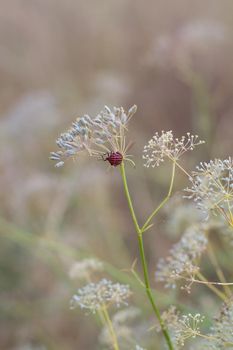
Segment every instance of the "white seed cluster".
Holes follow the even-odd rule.
[[[86,309],[93,313],[102,308],[112,305],[119,307],[122,305],[127,305],[126,300],[130,297],[131,293],[129,286],[118,283],[114,283],[111,281],[103,278],[100,282],[96,283],[91,283],[79,289],[76,294],[72,297],[70,307],[74,309],[77,305],[82,309]]]
[[[91,274],[92,273],[98,271],[102,271],[103,269],[103,263],[100,261],[96,259],[92,258],[88,259],[83,259],[85,260],[75,262],[71,267],[69,272],[69,276],[73,279],[83,279],[88,278]]]
[[[125,143],[125,131],[127,130],[126,126],[131,118],[135,113],[137,109],[136,104],[127,111],[129,112],[124,111],[123,107],[114,107],[112,111],[107,105],[96,117],[91,118],[88,114],[76,119],[71,128],[66,132],[61,134],[56,142],[60,150],[56,152],[51,152],[50,160],[51,159],[56,161],[56,167],[62,167],[66,158],[78,156],[83,151],[88,153],[91,156],[99,157],[107,152],[113,151],[114,152],[119,151],[124,152]]]
[[[198,313],[194,315],[190,313],[186,315],[181,315],[179,311],[177,310],[175,306],[171,306],[169,309],[162,314],[162,318],[170,333],[172,340],[174,344],[178,349],[184,346],[187,339],[192,338],[196,338],[200,333],[200,325],[204,320],[204,316],[202,316]]]
[[[222,213],[229,222],[231,221],[231,211],[233,207],[233,161],[230,157],[224,160],[218,159],[212,160],[208,163],[205,162],[200,164],[192,174],[192,178],[191,180],[192,184],[191,187],[186,189],[189,194],[186,198],[192,199],[196,202],[198,207],[208,216],[210,212],[216,213],[218,212]]]
[[[143,154],[143,158],[145,161],[145,167],[153,166],[151,167],[159,166],[165,159],[169,159],[173,161],[177,161],[185,152],[192,150],[197,146],[204,143],[204,141],[199,140],[198,136],[187,133],[187,135],[180,138],[174,138],[172,130],[168,131],[162,131],[161,136],[157,131],[152,138],[144,148]]]
[[[192,226],[187,229],[178,243],[176,243],[170,251],[170,256],[165,258],[161,258],[158,263],[157,268],[155,275],[156,280],[159,281],[165,282],[165,287],[175,288],[178,280],[185,279],[189,281],[194,277],[199,270],[197,263],[198,260],[206,249],[208,241],[203,228],[199,226]],[[188,290],[187,286],[185,286]]]

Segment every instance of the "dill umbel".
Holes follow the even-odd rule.
[[[72,127],[66,132],[61,134],[56,141],[56,145],[61,149],[55,152],[51,152],[50,159],[56,161],[56,167],[60,167],[64,165],[65,159],[78,157],[81,153],[85,153],[90,156],[100,159],[102,158],[107,154],[115,153],[119,152],[124,160],[128,160],[127,153],[128,145],[126,145],[126,139],[125,135],[127,130],[127,125],[132,117],[136,112],[137,108],[135,104],[127,112],[121,107],[115,107],[111,110],[109,107],[105,106],[104,110],[99,113],[96,117],[91,118],[88,114],[76,119],[76,121],[72,123]]]

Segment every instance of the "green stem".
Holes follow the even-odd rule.
[[[120,167],[124,188],[125,193],[130,211],[134,224],[138,237],[138,241],[141,260],[142,264],[145,287],[145,290],[154,312],[159,322],[164,336],[168,346],[169,350],[173,350],[173,346],[168,332],[164,323],[161,317],[160,312],[155,303],[151,289],[150,284],[149,277],[148,268],[146,260],[142,235],[143,231],[140,227],[134,210],[131,198],[128,187],[125,171],[124,163],[122,162]]]
[[[175,170],[176,164],[177,163],[173,162],[172,169],[172,174],[169,189],[167,195],[154,211],[152,213],[148,218],[142,228],[143,233],[147,228],[149,224],[152,219],[165,204],[167,202],[171,195],[174,183],[175,174]]]
[[[112,339],[112,343],[114,350],[119,350],[119,347],[117,339],[113,326],[112,322],[109,316],[108,311],[106,306],[103,306],[103,308],[101,310],[103,314],[104,319],[108,328]]]

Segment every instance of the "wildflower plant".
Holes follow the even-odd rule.
[[[158,306],[158,301],[152,289],[144,245],[144,234],[153,227],[153,220],[160,210],[170,198],[173,190],[176,171],[177,168],[185,174],[191,182],[191,187],[187,188],[189,198],[194,200],[207,214],[211,211],[220,213],[233,228],[232,212],[233,164],[231,158],[203,163],[191,175],[180,163],[181,158],[187,151],[192,151],[198,146],[205,143],[196,136],[188,133],[180,138],[174,137],[173,132],[169,131],[156,132],[152,138],[144,148],[143,159],[145,168],[159,166],[167,159],[172,165],[170,182],[167,194],[161,202],[141,224],[138,219],[135,211],[128,184],[125,165],[126,161],[135,164],[128,153],[131,143],[127,141],[126,136],[129,121],[136,112],[137,107],[133,106],[127,112],[121,107],[110,108],[105,106],[104,110],[93,118],[88,115],[78,118],[67,132],[61,134],[56,142],[60,150],[51,153],[51,159],[56,161],[56,167],[63,166],[68,158],[78,158],[82,154],[106,161],[120,172],[124,191],[136,233],[143,275],[142,279],[135,269],[131,270],[143,289],[153,312],[156,317],[166,345],[169,350],[174,350],[183,346],[186,340],[198,336],[208,340],[212,338],[220,341],[217,335],[211,336],[200,333],[200,328],[203,318],[199,313],[181,315],[174,307],[162,314]],[[178,243],[173,246],[168,257],[160,259],[155,276],[155,282],[163,281],[167,287],[175,287],[178,281],[185,281],[184,287],[190,292],[190,287],[194,282],[205,285],[217,296],[226,302],[231,295],[230,287],[233,283],[227,281],[210,244],[208,222],[202,223],[202,216],[196,215],[197,222],[186,228]],[[128,311],[110,317],[109,310],[113,306],[118,307],[126,305],[132,292],[127,284],[123,284],[103,278],[98,282],[92,281],[92,273],[102,271],[102,264],[97,260],[88,260],[74,264],[70,271],[70,277],[80,279],[86,279],[87,284],[78,289],[71,299],[71,308],[78,306],[89,313],[93,313],[99,316],[103,324],[102,338],[115,350],[120,350],[119,341],[123,334],[129,339],[131,332],[123,320]],[[202,274],[200,265],[203,252],[208,254],[209,259],[216,271],[219,281],[211,282]],[[232,324],[231,308],[228,308],[221,320],[214,325],[213,332],[219,332],[221,321],[224,325]],[[130,348],[143,349],[134,340]],[[226,336],[227,343],[232,344],[231,339]],[[231,328],[226,328],[226,332],[231,334]]]

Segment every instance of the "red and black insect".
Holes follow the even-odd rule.
[[[105,155],[104,155],[103,159],[105,160],[103,161],[108,161],[111,165],[112,166],[116,167],[117,166],[121,164],[123,159],[123,157],[121,153],[117,151],[118,152],[110,152]]]

